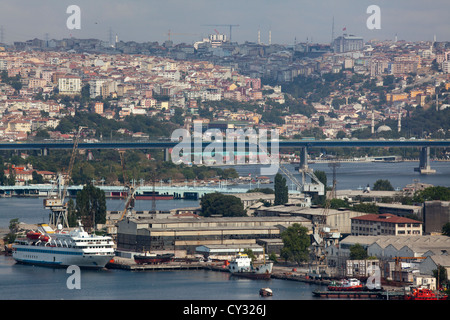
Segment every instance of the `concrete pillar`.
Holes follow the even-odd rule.
[[[164,161],[170,161],[170,149],[166,148],[165,150],[164,148]]]
[[[305,146],[306,147],[302,147],[300,154],[300,169],[306,169],[308,168],[307,153],[307,147]]]
[[[430,147],[422,147],[419,158],[419,167],[414,170],[423,174],[429,174],[434,173],[437,171],[430,168]]]

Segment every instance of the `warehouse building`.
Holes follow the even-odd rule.
[[[117,250],[122,251],[131,251],[135,252],[168,250],[178,252],[179,256],[185,254],[195,254],[196,248],[200,246],[215,245],[236,245],[240,246],[255,245],[258,240],[271,239],[280,239],[281,232],[295,223],[299,224],[311,230],[311,221],[302,217],[203,217],[194,216],[190,218],[185,218],[139,219],[128,217],[118,223],[117,236]]]

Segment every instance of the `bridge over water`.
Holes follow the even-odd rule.
[[[176,199],[188,199],[195,200],[200,199],[203,195],[216,192],[227,194],[234,194],[245,193],[251,188],[243,186],[239,187],[222,184],[223,185],[211,186],[194,186],[185,184],[184,186],[157,186],[156,188],[158,195],[171,195]],[[45,197],[58,194],[53,184],[35,184],[37,185],[15,186],[0,186],[0,195],[6,197],[12,196],[33,197]],[[109,186],[97,185],[95,186],[104,191],[107,198],[126,198],[128,189],[123,186]],[[153,186],[143,185],[136,184],[136,195],[144,194],[146,192],[153,193]],[[73,185],[67,187],[67,195],[70,196],[75,197],[78,191],[82,191],[83,185]],[[291,193],[299,194],[301,192],[294,190],[288,190]],[[145,199],[151,200],[153,196],[149,196]],[[154,195],[157,200],[158,196]]]
[[[288,148],[301,149],[300,163],[301,167],[307,167],[307,152],[308,148],[356,147],[405,147],[409,148],[414,147],[421,149],[419,167],[415,170],[423,174],[435,172],[430,167],[430,148],[435,147],[450,147],[450,140],[401,139],[397,140],[287,140],[267,141],[266,150],[272,150],[272,144],[276,144],[280,150]],[[182,146],[190,148],[190,150],[204,150],[206,147],[211,146],[211,142],[202,142],[197,144],[194,142],[183,143],[170,141],[141,141],[110,141],[88,142],[80,142],[77,148],[86,150],[109,149],[161,149],[165,150],[165,160],[169,160],[170,156],[170,150],[177,146]],[[40,142],[6,142],[0,143],[0,150],[41,150],[44,154],[50,150],[73,149],[73,141],[42,141]],[[221,143],[214,142],[216,146],[220,145],[222,150],[226,150],[224,154],[229,153],[230,145],[234,153],[239,145],[236,141],[230,143],[225,141]],[[247,149],[252,144],[248,142],[244,142]]]

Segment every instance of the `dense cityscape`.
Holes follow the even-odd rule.
[[[167,141],[176,129],[192,130],[199,122],[204,129],[219,129],[225,138],[226,129],[277,130],[282,140],[372,140],[429,141],[450,139],[450,41],[367,40],[344,31],[329,43],[296,42],[290,45],[273,44],[271,34],[263,35],[258,31],[257,41],[240,43],[230,40],[231,35],[215,31],[193,43],[174,42],[172,32],[164,43],[125,41],[111,35],[109,40],[72,38],[19,41],[0,45],[0,143],[51,142],[76,142],[72,155],[67,151],[1,151],[0,193],[2,197],[46,198],[44,204],[56,225],[67,222],[72,231],[68,234],[12,219],[4,239],[4,252],[20,262],[33,264],[39,255],[50,247],[79,250],[88,235],[76,222],[81,220],[87,231],[99,231],[87,253],[98,258],[94,263],[83,260],[81,266],[128,270],[178,270],[204,269],[257,279],[280,279],[325,286],[313,292],[315,298],[426,300],[447,299],[450,265],[448,250],[450,239],[450,187],[415,181],[396,190],[388,180],[379,178],[373,185],[355,190],[336,190],[336,172],[340,161],[371,162],[374,156],[395,156],[393,162],[416,161],[424,155],[445,164],[450,158],[447,146],[421,152],[419,148],[310,148],[308,157],[311,162],[325,163],[334,170],[332,180],[324,171],[311,169],[306,165],[294,170],[311,176],[311,182],[299,182],[286,169],[271,177],[239,174],[234,168],[170,163],[161,152],[153,150],[76,150],[77,142],[128,141]],[[194,207],[157,209],[155,200],[176,203],[177,199],[199,200]],[[63,199],[53,199],[49,186],[57,180],[63,170],[65,174]],[[301,151],[291,148],[282,152],[283,164],[300,165]],[[125,210],[115,211],[106,207],[106,199],[126,199]],[[147,200],[152,209],[135,211],[134,200]],[[78,264],[44,256],[44,264]],[[261,288],[260,297],[277,296],[268,288]],[[230,193],[226,188],[240,185],[243,191]],[[380,272],[372,285],[374,269]],[[59,222],[61,212],[68,215]],[[34,255],[35,246],[42,250]],[[378,161],[387,164],[386,157]]]

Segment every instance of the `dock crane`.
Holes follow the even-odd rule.
[[[68,223],[66,211],[68,206],[64,202],[72,172],[77,149],[82,130],[87,127],[80,126],[76,134],[73,147],[68,169],[65,175],[60,174],[57,181],[57,185],[59,190],[58,195],[55,197],[44,199],[44,207],[51,210],[51,215],[50,224],[54,226],[62,225],[68,227]],[[61,186],[63,186],[63,190],[61,190]]]
[[[126,173],[125,161],[124,156],[125,151],[123,150],[119,150],[120,157],[122,166],[124,185],[127,190],[127,196],[128,196],[126,204],[123,212],[119,221],[122,221],[126,214],[131,215],[135,202],[135,193],[136,191],[133,185],[129,183]]]

